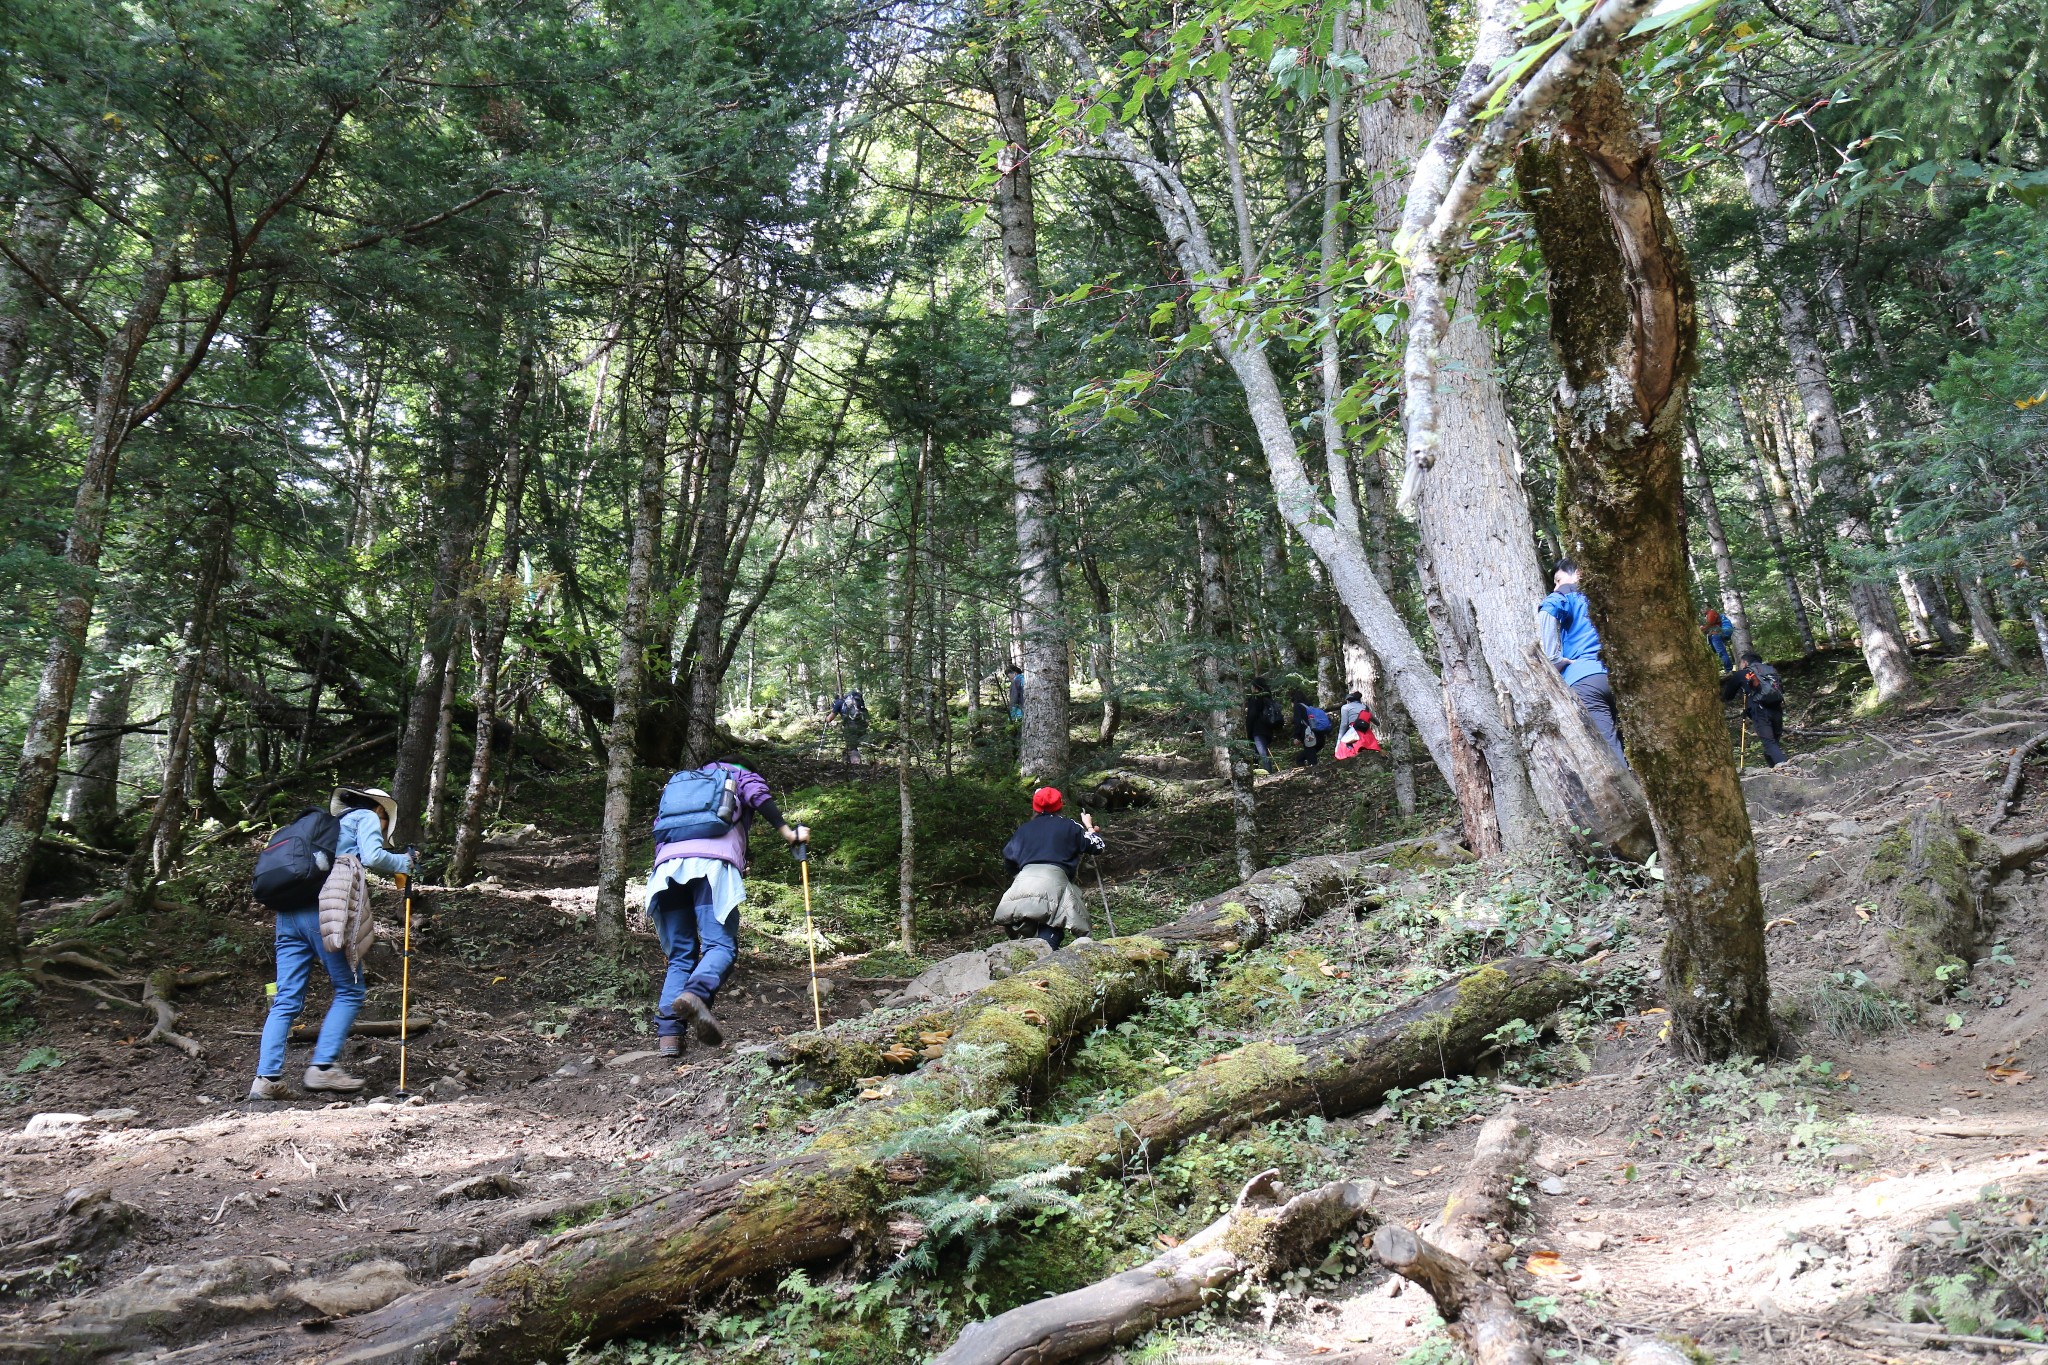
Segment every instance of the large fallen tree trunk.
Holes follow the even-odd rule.
[[[991,1103],[994,1079],[1012,1074],[992,1061],[1004,1048],[949,1057],[897,1082],[897,1093],[850,1111],[802,1156],[744,1168],[473,1267],[461,1280],[408,1296],[370,1314],[335,1325],[329,1358],[358,1365],[386,1362],[551,1358],[583,1340],[601,1341],[633,1330],[730,1285],[879,1243],[886,1230],[885,1207],[929,1177],[915,1156],[885,1156],[892,1140],[915,1127]],[[1289,1044],[1257,1044],[1226,1055],[1106,1116],[1004,1142],[993,1155],[997,1166],[1024,1169],[1063,1162],[1115,1169],[1126,1159],[1168,1151],[1195,1135],[1296,1113],[1343,1114],[1374,1104],[1391,1088],[1466,1069],[1491,1050],[1487,1036],[1515,1018],[1538,1020],[1584,988],[1579,973],[1566,966],[1530,958],[1483,966],[1374,1022]]]
[[[1254,1177],[1228,1213],[1163,1256],[1084,1288],[1031,1302],[965,1329],[953,1346],[934,1360],[933,1365],[1053,1365],[1127,1342],[1163,1321],[1200,1311],[1221,1287],[1245,1273],[1264,1277],[1318,1260],[1332,1242],[1367,1218],[1372,1187],[1347,1181],[1330,1184],[1275,1205],[1270,1201],[1275,1170]]]
[[[1005,1043],[1030,1056],[1032,1070],[1074,1038],[1137,1013],[1152,996],[1200,989],[1225,957],[1257,946],[1419,866],[1438,866],[1470,856],[1445,840],[1427,837],[1342,855],[1306,859],[1260,872],[1248,882],[1198,903],[1178,920],[1134,936],[1073,944],[1015,975],[993,983],[949,1006],[906,1018],[885,1032],[862,1035],[858,1023],[786,1041],[770,1057],[798,1069],[830,1090],[843,1089],[860,1079],[914,1068],[934,1050],[961,1044]],[[943,1045],[924,1041],[944,1035]]]

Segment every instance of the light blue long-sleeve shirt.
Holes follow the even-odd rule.
[[[405,853],[391,850],[386,845],[378,812],[356,808],[341,816],[336,849],[336,858],[352,855],[359,859],[366,870],[390,876],[411,872],[411,861]]]

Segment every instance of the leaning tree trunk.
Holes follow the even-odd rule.
[[[595,918],[599,941],[615,954],[626,949],[627,927],[624,899],[630,855],[640,841],[631,826],[632,790],[639,750],[638,727],[645,686],[645,650],[665,496],[672,379],[677,345],[673,314],[675,302],[665,280],[658,297],[658,331],[641,442],[642,451],[631,533],[625,601],[621,613],[611,721],[606,739],[607,762]]]
[[[1996,619],[1992,616],[1985,599],[1985,592],[1981,579],[1966,567],[1958,567],[1953,576],[1970,619],[1973,636],[1999,667],[2009,672],[2020,672],[2020,663],[2003,637]]]
[[[1752,205],[1756,208],[1763,262],[1780,302],[1780,326],[1815,453],[1820,494],[1832,507],[1836,538],[1847,547],[1871,548],[1875,542],[1868,516],[1867,489],[1846,441],[1808,301],[1796,280],[1796,265],[1791,261],[1783,205],[1761,136],[1752,129],[1736,140],[1735,147]],[[1906,698],[1915,690],[1909,667],[1910,658],[1888,587],[1881,582],[1856,577],[1851,569],[1850,604],[1859,628],[1862,651],[1882,702]],[[1745,78],[1738,74],[1729,81],[1725,96],[1734,112],[1753,123],[1758,115]]]
[[[144,270],[125,324],[108,340],[102,358],[85,453],[63,557],[69,576],[51,611],[52,634],[36,695],[30,708],[19,763],[0,829],[0,968],[19,966],[18,912],[31,861],[48,816],[95,601],[107,517],[120,451],[136,417],[128,399],[138,359],[162,310],[181,234],[167,224],[157,237],[157,248]]]
[[[1030,134],[1025,109],[1027,74],[1021,50],[1010,41],[1000,43],[992,56],[997,134],[1003,141],[996,194],[1010,387],[1008,404],[1018,562],[1018,592],[1023,612],[1022,662],[1026,679],[1018,767],[1025,777],[1060,782],[1069,766],[1068,708],[1070,692],[1061,580],[1054,523],[1053,461],[1047,448],[1035,340],[1040,290]]]
[[[1666,994],[1682,1049],[1703,1059],[1767,1055],[1773,1043],[1755,848],[1711,669],[1697,643],[1683,557],[1681,425],[1695,345],[1694,295],[1689,270],[1665,209],[1655,159],[1617,78],[1609,70],[1578,94],[1563,118],[1560,138],[1522,152],[1519,179],[1549,271],[1552,334],[1563,373],[1552,410],[1566,489],[1567,534],[1587,572],[1587,590],[1600,617],[1633,758],[1656,820],[1669,928],[1664,955]]]

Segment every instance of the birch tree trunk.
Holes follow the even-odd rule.
[[[1767,1056],[1773,1043],[1755,846],[1713,678],[1697,639],[1683,566],[1681,424],[1695,344],[1694,294],[1688,266],[1666,212],[1653,152],[1614,72],[1604,69],[1569,102],[1554,142],[1523,149],[1517,175],[1548,267],[1552,335],[1563,371],[1553,409],[1566,496],[1566,533],[1587,573],[1586,589],[1602,619],[1613,624],[1605,644],[1635,761],[1656,819],[1668,929],[1663,966],[1677,1045],[1694,1057]]]
[[[1281,514],[1330,571],[1333,584],[1386,665],[1390,683],[1404,701],[1421,739],[1447,781],[1453,780],[1448,737],[1443,720],[1438,682],[1367,561],[1364,546],[1355,535],[1333,524],[1329,510],[1322,505],[1300,457],[1287,407],[1264,347],[1236,314],[1212,294],[1231,283],[1216,257],[1194,201],[1175,170],[1145,153],[1124,126],[1112,119],[1100,134],[1109,158],[1123,165],[1155,211],[1177,260],[1204,302],[1196,310],[1199,320],[1211,330],[1217,351],[1235,372],[1263,451]],[[1094,61],[1078,38],[1056,20],[1046,19],[1046,27],[1086,78],[1100,82]]]
[[[1479,322],[1475,284],[1468,275],[1456,288],[1436,362],[1436,408],[1443,452],[1416,488],[1415,513],[1442,602],[1436,642],[1446,684],[1467,690],[1453,702],[1463,727],[1485,758],[1503,843],[1518,848],[1571,828],[1588,830],[1596,843],[1639,858],[1651,848],[1647,809],[1632,777],[1588,722],[1578,701],[1530,646],[1537,638],[1536,606],[1546,591],[1522,480],[1518,442],[1495,373],[1493,334]],[[1360,127],[1377,229],[1389,240],[1404,226],[1404,190],[1411,181],[1447,174],[1447,160],[1462,144],[1437,136],[1446,108],[1434,82],[1435,49],[1424,0],[1391,0],[1361,16],[1361,52],[1374,75],[1408,73],[1388,96],[1361,108]],[[1496,36],[1475,52],[1467,73],[1486,74],[1502,40]]]
[[[1737,74],[1725,86],[1728,105],[1753,125],[1734,142],[1751,205],[1757,210],[1762,263],[1779,301],[1780,327],[1816,456],[1817,493],[1830,505],[1836,537],[1848,546],[1868,548],[1874,544],[1862,474],[1848,449],[1807,299],[1793,278],[1783,203],[1761,138],[1754,128],[1758,113],[1744,76]],[[1914,692],[1907,647],[1888,588],[1882,583],[1852,578],[1848,595],[1860,636],[1860,645],[1881,701],[1903,700]]]
[[[1694,501],[1707,534],[1714,559],[1721,609],[1733,628],[1732,642],[1737,659],[1755,648],[1745,607],[1736,577],[1733,558],[1720,513],[1704,451],[1689,413],[1684,422],[1686,451],[1694,489]]]
[[[501,479],[503,515],[499,556],[492,581],[483,585],[473,698],[476,712],[475,740],[470,771],[453,840],[447,883],[456,887],[467,883],[475,867],[493,768],[493,742],[499,715],[500,672],[513,604],[521,595],[519,573],[522,550],[523,502],[527,468],[521,422],[534,385],[536,343],[530,336],[522,346],[504,425],[506,452]]]
[[[51,611],[53,633],[28,718],[19,763],[0,829],[0,968],[19,966],[18,911],[36,845],[46,823],[96,597],[99,566],[113,485],[121,449],[137,415],[128,399],[139,356],[163,309],[181,233],[168,223],[160,231],[123,325],[109,340],[102,357],[85,454],[62,558],[72,575]]]
[[[1027,779],[1062,780],[1069,765],[1068,705],[1070,693],[1061,580],[1054,527],[1053,469],[1046,443],[1034,337],[1040,293],[1031,142],[1024,101],[1028,75],[1021,50],[1007,39],[996,46],[991,59],[997,136],[1006,143],[999,157],[996,197],[1006,333],[1010,373],[1009,420],[1018,557],[1018,592],[1023,621],[1021,659],[1026,675],[1018,769]]]
[[[600,840],[595,919],[599,944],[616,955],[626,949],[628,929],[624,900],[630,857],[639,840],[633,821],[632,789],[639,755],[638,728],[645,687],[645,652],[665,501],[672,379],[676,361],[675,302],[667,279],[660,290],[658,329],[644,421],[628,563],[627,589],[619,624],[619,646],[613,692],[613,713],[606,739],[606,784]]]

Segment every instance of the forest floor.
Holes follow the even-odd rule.
[[[1033,1101],[1039,1117],[1086,1113],[1249,1037],[1296,1034],[1369,1013],[1502,949],[1579,954],[1609,944],[1600,998],[1506,1040],[1494,1074],[1430,1083],[1367,1114],[1311,1118],[1203,1141],[1069,1213],[1035,1213],[1044,1251],[997,1250],[986,1268],[915,1293],[885,1333],[803,1278],[703,1313],[673,1335],[601,1355],[613,1360],[920,1357],[968,1318],[1132,1264],[1207,1222],[1247,1173],[1276,1164],[1297,1184],[1344,1175],[1376,1181],[1379,1216],[1418,1225],[1433,1215],[1468,1161],[1478,1121],[1513,1104],[1542,1140],[1514,1272],[1526,1307],[1600,1358],[1617,1328],[1686,1334],[1717,1359],[1826,1361],[1910,1359],[1935,1344],[2012,1358],[2048,1323],[2048,1082],[2048,874],[2010,878],[1996,895],[1976,966],[1927,991],[1902,977],[1871,855],[1931,800],[1982,828],[2016,736],[2048,720],[2039,685],[1984,677],[1974,663],[1924,663],[1925,701],[1865,716],[1844,662],[1826,658],[1788,671],[1791,764],[1744,779],[1766,880],[1773,999],[1787,1030],[1783,1056],[1764,1066],[1701,1066],[1673,1056],[1662,1033],[1652,884],[1559,857],[1531,866],[1420,871],[1370,906],[1340,909],[1268,946],[1204,996],[1172,1001],[1075,1049],[1065,1081]],[[240,908],[227,852],[214,891],[187,886],[191,910],[85,926],[89,897],[36,902],[27,927],[139,976],[150,965],[226,970],[178,1003],[203,1059],[139,1040],[149,1016],[55,985],[15,1012],[0,1062],[0,1281],[9,1295],[0,1359],[204,1357],[209,1336],[274,1332],[278,1360],[311,1355],[317,1326],[668,1185],[790,1150],[822,1120],[768,1058],[774,1041],[812,1026],[802,939],[752,930],[719,1009],[730,1045],[664,1064],[647,1029],[653,939],[633,973],[593,966],[594,841],[581,817],[591,776],[553,778],[577,797],[513,808],[539,826],[495,841],[476,886],[423,894],[415,918],[411,1018],[431,1022],[407,1047],[409,1102],[397,1100],[398,1041],[358,1037],[345,1063],[371,1080],[368,1099],[245,1103],[271,968],[265,924]],[[1146,1336],[1123,1352],[1131,1360],[1438,1362],[1453,1353],[1426,1296],[1354,1255]],[[1149,803],[1103,816],[1117,842],[1103,889],[1130,933],[1229,883],[1221,798],[1175,735],[1152,735],[1105,765],[1138,777]],[[1261,818],[1271,861],[1362,846],[1398,834],[1381,770],[1350,764],[1261,778]],[[860,1029],[914,971],[949,950],[987,944],[985,890],[972,878],[921,958],[856,943],[822,898],[824,1017]],[[893,813],[894,769],[830,767],[812,809],[868,794]],[[395,898],[386,893],[367,1020],[397,1016]],[[792,892],[781,866],[763,884],[760,925],[788,930]],[[40,1255],[34,1237],[93,1215],[108,1231]],[[2030,787],[2002,836],[2048,825],[2048,791]],[[763,764],[786,787],[818,766],[786,755]]]

